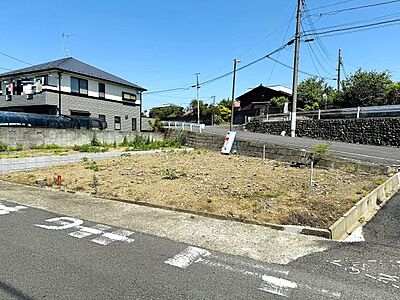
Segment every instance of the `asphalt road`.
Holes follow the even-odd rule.
[[[201,249],[167,239],[77,219],[72,216],[57,215],[48,211],[19,206],[10,199],[0,201],[0,299],[285,299],[400,299],[400,259],[399,242],[397,233],[400,195],[396,195],[365,229],[366,242],[356,243],[330,243],[329,250],[303,257],[286,265],[267,264],[241,257]],[[387,230],[385,223],[388,217],[392,218],[391,229]]]
[[[307,149],[311,150],[313,145],[327,142],[332,144],[331,149],[333,154],[343,157],[362,160],[387,166],[400,166],[400,149],[395,147],[389,147],[354,144],[339,142],[321,140],[305,138],[292,138],[288,136],[281,136],[249,132],[245,131],[237,131],[237,136],[240,144],[240,140],[253,141],[272,144],[289,147],[290,148]],[[223,126],[206,126],[204,132],[221,135],[225,135],[229,127]]]

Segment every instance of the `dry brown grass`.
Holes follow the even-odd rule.
[[[274,161],[263,161],[257,158],[230,156],[224,156],[215,152],[196,150],[191,152],[152,154],[117,158],[94,162],[85,162],[27,172],[15,173],[2,176],[1,179],[28,184],[35,184],[36,179],[46,179],[48,185],[58,189],[52,178],[57,175],[62,175],[63,180],[62,189],[94,193],[104,197],[117,197],[172,207],[192,210],[279,224],[293,224],[327,228],[331,225],[354,204],[382,181],[382,176],[345,173],[344,171],[316,169],[315,174],[316,186],[309,187],[309,169],[292,168],[288,164]]]

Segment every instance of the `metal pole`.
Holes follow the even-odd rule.
[[[230,130],[231,132],[233,128],[234,116],[234,106],[235,92],[235,88],[236,72],[236,68],[238,60],[236,59],[234,59],[233,77],[232,92],[232,104],[231,119],[230,126]]]
[[[201,73],[196,73],[196,92],[197,108],[197,123],[200,124],[200,107],[199,100],[200,102],[199,97],[199,87],[200,89],[199,82],[199,74]]]
[[[211,121],[211,125],[214,126],[214,112],[213,110],[212,116],[210,117],[212,117]],[[211,98],[213,99],[213,109],[215,109],[215,102],[216,96],[212,96]]]
[[[58,91],[58,114],[60,117],[62,113],[61,111],[62,107],[61,104],[62,106],[61,91],[61,72],[58,72],[58,86],[59,84]]]
[[[291,137],[295,137],[296,127],[296,120],[297,100],[297,96],[298,74],[299,59],[300,45],[300,40],[301,20],[302,8],[303,4],[303,0],[298,0],[297,13],[297,20],[295,40],[295,52],[294,57],[293,80],[293,86],[292,103],[292,107],[291,130]]]
[[[338,66],[337,83],[337,91],[340,91],[341,85],[341,68],[342,64],[341,49],[339,49],[338,58]]]

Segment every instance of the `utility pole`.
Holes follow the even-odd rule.
[[[201,73],[197,73],[195,74],[196,76],[196,92],[197,108],[197,123],[200,124],[200,114],[199,93],[200,86],[199,85],[199,74]]]
[[[293,87],[292,98],[292,105],[291,128],[291,137],[295,137],[296,135],[296,120],[297,100],[297,96],[298,74],[299,59],[300,45],[300,38],[301,22],[302,8],[303,4],[303,0],[298,0],[297,11],[297,20],[295,40],[294,66],[293,71],[293,82],[292,89]]]
[[[212,106],[213,104],[213,110],[215,109],[215,102],[216,96],[214,96],[210,97],[213,99]],[[212,114],[212,116],[211,125],[214,126],[214,110]]]
[[[234,116],[234,109],[235,93],[235,89],[236,73],[237,63],[240,63],[240,60],[236,59],[234,59],[233,77],[232,90],[232,102],[231,119],[230,126],[230,130],[231,132],[233,128]]]
[[[338,70],[337,79],[337,90],[340,91],[341,85],[341,70],[342,62],[341,49],[339,49],[338,56],[338,67],[337,72]]]

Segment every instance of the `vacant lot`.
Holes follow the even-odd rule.
[[[180,208],[279,224],[295,224],[326,228],[331,225],[355,203],[385,179],[384,177],[364,174],[354,174],[336,170],[315,170],[315,183],[311,188],[309,183],[310,169],[291,168],[288,164],[274,161],[263,161],[257,158],[230,156],[224,156],[216,152],[197,151],[189,152],[152,154],[117,158],[95,162],[91,161],[27,172],[15,173],[0,177],[0,179],[34,185],[37,179],[46,179],[46,184],[55,188],[94,193],[99,196],[137,200],[171,207]],[[62,186],[58,187],[54,178],[58,175],[62,175]]]

